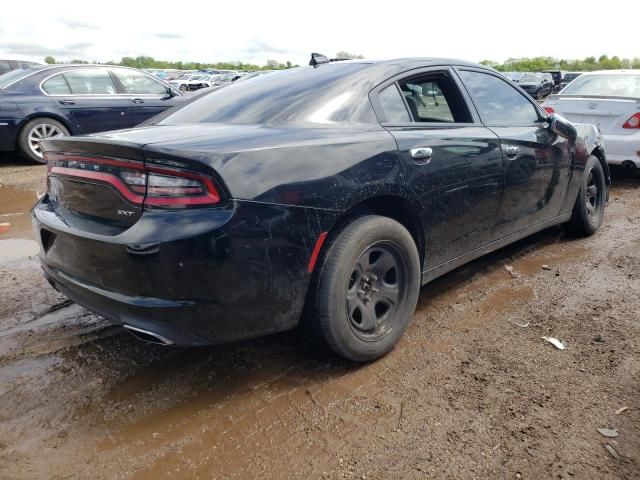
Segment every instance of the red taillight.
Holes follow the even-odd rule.
[[[555,111],[552,107],[546,106],[544,107],[543,107],[545,111],[549,114],[551,114],[555,113]]]
[[[131,203],[157,207],[181,207],[214,205],[220,202],[220,195],[211,178],[201,173],[166,167],[146,166],[141,162],[126,160],[45,152],[44,156],[48,163],[49,175],[60,175],[95,180],[109,184]]]
[[[640,112],[639,112],[637,113],[636,113],[632,116],[623,124],[623,128],[628,129],[636,129],[640,128]]]

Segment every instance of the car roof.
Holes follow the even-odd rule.
[[[403,58],[372,60],[354,59],[356,60],[343,60],[320,64],[315,67],[319,69],[328,68],[340,68],[341,65],[358,64],[366,65],[367,66],[353,75],[360,75],[375,76],[380,75],[381,78],[394,76],[414,69],[425,68],[433,66],[452,66],[473,67],[500,74],[495,69],[479,64],[462,60],[449,58],[429,57],[408,57]]]

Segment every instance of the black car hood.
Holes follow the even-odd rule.
[[[518,85],[524,88],[530,87],[529,88],[533,87],[537,87],[541,85],[540,83],[526,82],[519,82]]]

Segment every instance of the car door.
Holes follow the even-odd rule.
[[[382,124],[395,137],[400,153],[400,158],[406,173],[406,187],[418,201],[425,230],[425,270],[433,268],[490,242],[498,210],[504,175],[499,141],[496,135],[480,123],[476,113],[468,108],[467,98],[450,68],[435,68],[397,77],[386,82],[372,92],[371,97]]]
[[[116,79],[119,89],[127,99],[128,103],[128,119],[131,127],[137,125],[154,116],[175,105],[179,99],[177,92],[172,92],[168,90],[169,87],[154,77],[139,70],[123,68],[112,68],[112,73]]]
[[[558,215],[563,202],[570,174],[570,146],[566,140],[552,133],[541,109],[534,101],[504,80],[496,73],[461,67],[458,72],[470,95],[484,124],[500,138],[505,166],[504,190],[494,236],[501,238],[550,219]]]
[[[42,90],[64,114],[71,126],[72,134],[84,134],[119,129],[126,121],[126,100],[117,95],[116,87],[107,68],[92,67],[94,68],[68,70],[51,76],[42,83]]]

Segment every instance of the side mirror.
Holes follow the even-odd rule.
[[[555,134],[574,142],[577,138],[577,130],[573,124],[563,117],[557,114],[553,113],[548,116],[547,119],[551,131]]]

